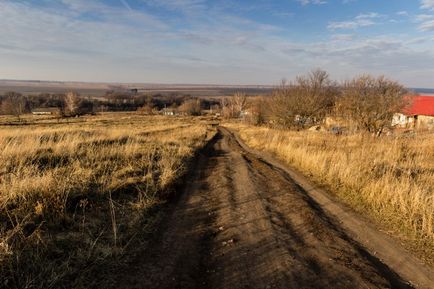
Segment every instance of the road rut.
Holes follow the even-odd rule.
[[[218,134],[199,157],[197,167],[190,177],[184,193],[169,211],[158,234],[142,255],[138,256],[129,271],[119,278],[116,288],[352,288],[414,288],[351,238],[333,217],[329,216],[288,174],[243,148],[237,140],[228,130],[220,128]]]

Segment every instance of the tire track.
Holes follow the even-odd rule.
[[[244,149],[228,130],[220,128],[219,133],[200,158],[198,165],[179,201],[173,207],[161,225],[163,229],[131,266],[131,272],[120,277],[115,288],[316,288],[413,288],[350,237],[336,220],[332,218],[299,186],[285,172]]]

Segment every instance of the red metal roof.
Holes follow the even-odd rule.
[[[434,116],[434,96],[409,96],[410,102],[409,106],[404,109],[403,113],[407,115],[419,115]]]

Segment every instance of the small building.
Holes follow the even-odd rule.
[[[400,112],[395,114],[392,121],[392,125],[396,127],[403,128],[426,129],[434,129],[434,96],[412,96],[408,98],[409,100],[409,105]]]
[[[47,108],[36,108],[32,110],[32,114],[35,115],[59,115],[60,113],[60,109],[56,107],[49,107]]]
[[[164,108],[161,110],[161,114],[162,114],[166,116],[173,116],[177,115],[177,113],[175,109],[171,108]]]

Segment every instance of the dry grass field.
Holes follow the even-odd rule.
[[[331,134],[305,131],[299,132],[278,130],[261,127],[256,127],[235,123],[226,126],[237,131],[242,139],[250,146],[256,149],[269,152],[311,177],[320,184],[325,186],[348,204],[363,214],[368,215],[377,221],[383,229],[398,237],[410,248],[431,265],[434,259],[434,134],[403,135],[377,138],[367,135],[360,134],[335,136]]]
[[[166,225],[178,238],[160,241],[163,236],[156,225],[165,224],[166,208],[165,203],[182,190],[184,175],[197,176],[196,197],[206,189],[206,193],[221,197],[222,182],[232,180],[233,184],[226,184],[230,195],[236,187],[243,193],[247,187],[269,194],[268,190],[281,188],[272,182],[280,179],[277,171],[269,170],[265,183],[249,183],[249,174],[233,177],[249,168],[256,172],[251,165],[227,171],[237,162],[226,157],[240,149],[229,135],[220,129],[219,137],[210,142],[217,131],[211,119],[203,117],[178,117],[146,116],[135,113],[109,113],[87,117],[59,119],[48,117],[23,116],[20,120],[12,117],[0,117],[0,261],[0,288],[111,288],[125,274],[142,283],[144,278],[158,279],[159,262],[164,259],[170,266],[175,264],[174,255],[187,253],[181,247],[195,240],[201,245],[191,244],[191,250],[201,252],[203,236],[185,240],[197,222],[201,222],[200,212],[209,204],[201,205],[193,216],[199,218],[187,226],[169,226],[177,223],[178,214]],[[432,165],[434,161],[433,134],[410,134],[377,138],[362,134],[336,136],[328,133],[304,131],[299,132],[278,130],[230,122],[225,125],[237,133],[248,145],[256,149],[272,153],[326,187],[359,212],[377,221],[381,228],[400,238],[407,246],[432,265],[434,253],[434,171]],[[201,154],[202,166],[190,171],[196,153],[209,142],[216,149],[225,148],[232,153],[225,154],[208,151],[208,159]],[[134,270],[143,267],[142,261],[157,271],[137,274]],[[180,213],[187,214],[192,208],[183,206],[188,198],[177,207]],[[159,250],[154,258],[146,256],[156,243]],[[291,207],[293,201],[285,201],[280,204],[283,211]],[[174,253],[166,258],[167,245],[174,241],[170,248]],[[249,208],[245,213],[257,214],[258,210]],[[186,264],[179,267],[180,272],[189,268]],[[255,162],[259,169],[265,169],[260,162]],[[229,163],[217,165],[216,160]],[[289,190],[285,197],[294,195]],[[168,280],[179,280],[170,275]]]
[[[35,119],[29,115],[20,122],[4,118],[0,119],[0,173],[0,287],[15,288],[33,288],[92,287],[92,281],[102,265],[108,270],[112,264],[122,263],[124,255],[131,251],[158,215],[158,207],[173,191],[182,176],[186,174],[189,164],[195,154],[215,133],[215,129],[210,126],[206,120],[186,118],[167,118],[160,116],[143,116],[125,113],[114,113],[59,121],[55,119]]]

